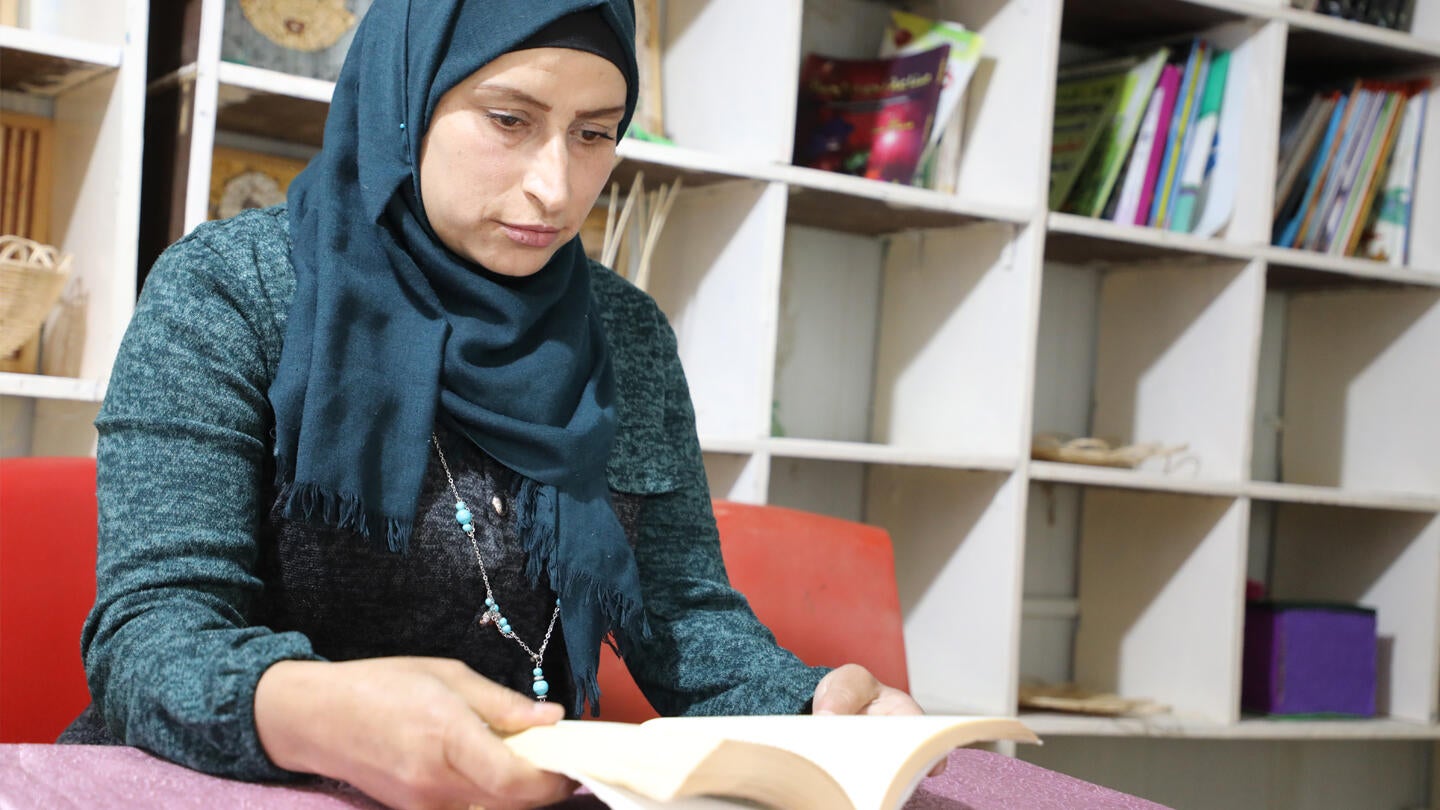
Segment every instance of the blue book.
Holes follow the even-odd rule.
[[[1190,158],[1190,152],[1197,148],[1194,142],[1198,119],[1207,88],[1213,56],[1213,49],[1206,47],[1202,53],[1197,70],[1198,74],[1193,91],[1194,96],[1183,128],[1184,136],[1177,146],[1178,150],[1173,179],[1168,185],[1163,209],[1164,213],[1164,222],[1155,224],[1159,227],[1171,230],[1174,218],[1186,163]]]
[[[1336,102],[1320,145],[1316,152],[1311,164],[1305,193],[1299,206],[1275,243],[1282,247],[1294,247],[1300,226],[1318,191],[1341,120],[1343,119],[1348,100],[1347,96],[1341,95]]]
[[[1199,103],[1195,96],[1195,84],[1199,76],[1198,69],[1201,56],[1205,49],[1205,42],[1197,38],[1192,44],[1173,111],[1163,153],[1164,157],[1157,176],[1147,222],[1151,227],[1163,227],[1168,195],[1178,169],[1179,152],[1184,138],[1184,126],[1188,120],[1191,105]]]

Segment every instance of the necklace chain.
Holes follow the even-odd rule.
[[[461,530],[467,537],[474,553],[481,574],[486,596],[486,609],[482,614],[481,624],[493,624],[501,635],[514,641],[526,654],[534,664],[535,693],[538,700],[545,701],[548,688],[542,670],[544,656],[550,642],[560,611],[560,601],[558,597],[538,653],[525,643],[509,626],[508,622],[500,612],[475,534],[475,529],[472,521],[461,521]],[[432,433],[431,439],[456,504],[457,519],[469,510],[460,495],[438,437]]]

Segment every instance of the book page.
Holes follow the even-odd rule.
[[[933,765],[955,748],[977,741],[1008,740],[1039,742],[1037,738],[1017,720],[1006,718],[947,716],[874,717],[864,716],[766,716],[738,717],[662,718],[642,723],[642,728],[668,732],[679,729],[784,748],[815,762],[839,782],[855,808],[882,810],[898,809]]]
[[[723,731],[693,720],[685,726],[653,726],[597,721],[563,721],[553,726],[539,726],[505,738],[508,747],[539,768],[567,775],[593,788],[597,784],[625,789],[615,794],[617,802],[627,801],[630,792],[665,807],[693,807],[681,801],[703,796],[726,796],[794,810],[842,810],[847,806],[845,791],[832,775],[800,754],[754,741],[722,737]],[[610,806],[648,808],[653,804],[629,802]],[[717,806],[754,806],[741,803]]]

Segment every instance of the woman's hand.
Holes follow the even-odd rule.
[[[282,661],[267,669],[256,689],[254,715],[262,746],[277,767],[341,779],[386,804],[404,810],[482,806],[488,810],[519,810],[557,802],[570,794],[576,785],[562,776],[537,769],[512,753],[496,735],[554,723],[564,715],[558,704],[540,703],[486,679],[458,661],[432,658],[381,658],[346,662]]]
[[[812,704],[812,714],[817,715],[921,715],[924,711],[907,693],[880,683],[867,669],[856,664],[847,664],[828,673],[817,685]]]
[[[923,715],[923,711],[916,701],[903,691],[880,683],[868,670],[858,664],[846,664],[828,673],[817,685],[812,702],[812,715]],[[927,775],[937,776],[944,772],[948,760],[942,758]]]

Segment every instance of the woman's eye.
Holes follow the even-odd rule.
[[[510,114],[497,112],[492,112],[487,114],[490,119],[503,129],[511,130],[519,128],[524,123],[523,119]]]
[[[578,134],[583,143],[597,143],[605,141],[614,141],[615,137],[604,131],[596,130],[582,129]]]

